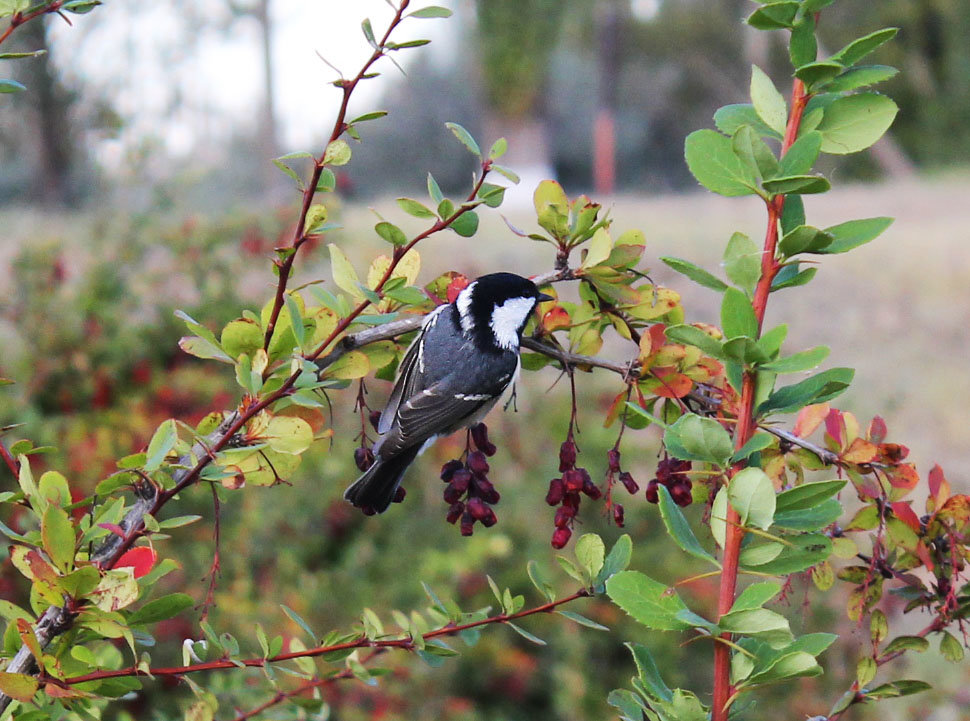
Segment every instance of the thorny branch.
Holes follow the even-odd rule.
[[[191,673],[241,667],[262,667],[269,663],[276,663],[301,658],[313,658],[335,652],[365,648],[370,649],[398,649],[413,651],[418,648],[413,638],[409,637],[398,639],[375,640],[364,637],[343,643],[278,654],[269,658],[231,659],[227,658],[180,667],[153,668],[148,672],[135,666],[117,670],[100,671],[61,680],[50,678],[44,680],[66,687],[86,682],[113,678],[135,676],[157,676],[180,677]],[[591,597],[591,592],[585,588],[559,599],[511,614],[502,613],[483,619],[462,624],[451,623],[422,635],[425,642],[441,637],[454,635],[463,631],[487,625],[504,623],[541,613],[549,613],[561,606],[582,598]]]

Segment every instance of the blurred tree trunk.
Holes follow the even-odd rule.
[[[37,163],[32,195],[36,200],[45,204],[70,204],[76,200],[77,193],[71,182],[76,155],[71,124],[72,94],[61,85],[49,52],[23,62],[24,83],[28,88],[28,96],[34,118],[32,134],[36,150]],[[49,15],[23,25],[21,39],[29,50],[49,50],[48,31]]]

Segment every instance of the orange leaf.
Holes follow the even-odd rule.
[[[845,462],[852,463],[868,463],[872,461],[878,456],[879,450],[877,446],[870,442],[859,437],[854,440],[846,451],[842,454],[842,458]]]
[[[909,450],[907,447],[899,444],[884,443],[879,446],[883,462],[890,464],[898,464],[908,456]]]
[[[153,549],[147,546],[141,546],[129,550],[120,557],[115,565],[115,568],[132,567],[134,570],[134,577],[139,578],[150,572],[157,560],[157,556]]]
[[[921,540],[916,547],[916,554],[930,572],[934,570],[934,563],[925,544]]]
[[[454,303],[459,293],[470,284],[470,280],[465,275],[457,275],[450,283],[447,288],[447,298],[449,303]]]
[[[797,417],[795,425],[793,430],[795,435],[801,438],[806,438],[812,434],[829,414],[830,407],[828,403],[821,403],[807,406],[801,409]]]
[[[913,464],[901,464],[886,471],[889,482],[894,488],[897,488],[909,490],[915,487],[919,482],[919,477]]]
[[[966,528],[970,526],[970,496],[962,494],[952,496],[948,499],[938,513],[936,517],[952,521],[959,532],[966,532]]]
[[[562,328],[568,328],[571,323],[571,319],[567,311],[562,306],[556,306],[544,314],[542,321],[542,326],[548,333]]]
[[[653,389],[653,393],[658,396],[666,398],[681,398],[687,395],[693,386],[693,382],[690,378],[683,374],[678,372],[668,372],[664,374],[657,373],[655,376],[657,383],[657,387]]]
[[[913,510],[910,504],[905,502],[895,502],[890,505],[895,515],[915,532],[920,534],[921,528],[919,518]]]

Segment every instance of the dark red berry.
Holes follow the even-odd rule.
[[[563,528],[567,526],[571,520],[575,517],[576,513],[575,509],[565,506],[560,506],[555,513],[554,524],[557,528]]]
[[[550,481],[549,488],[546,498],[546,503],[551,506],[559,505],[563,498],[564,494],[564,486],[561,479],[557,478]]]
[[[406,489],[402,486],[398,486],[393,497],[392,502],[397,503],[401,503],[405,499],[406,493]]]
[[[467,511],[462,515],[460,528],[462,536],[471,536],[473,533],[474,518]]]
[[[442,467],[440,477],[442,481],[447,482],[451,481],[456,472],[463,468],[463,463],[456,459],[446,462]]]
[[[460,502],[458,502],[451,505],[446,518],[447,522],[454,524],[462,515],[465,509],[464,504]]]
[[[467,512],[470,513],[475,520],[482,521],[487,515],[488,508],[480,497],[473,497],[468,500],[466,507]]]
[[[569,507],[575,510],[578,510],[581,500],[578,492],[566,492],[561,505]]]
[[[489,472],[489,465],[484,454],[480,451],[475,451],[468,454],[468,467],[475,475],[484,476]]]
[[[488,507],[486,515],[481,521],[483,525],[488,528],[496,524],[497,522],[497,517],[493,509],[489,508]]]
[[[382,413],[377,410],[371,410],[368,417],[369,421],[375,430],[377,430]]]
[[[683,484],[677,484],[670,491],[672,498],[677,505],[683,507],[690,505],[692,502],[692,495],[690,486]]]
[[[572,469],[564,472],[562,478],[563,483],[566,490],[572,492],[578,492],[583,488],[584,480],[583,475],[578,470]]]
[[[635,494],[639,491],[639,487],[629,472],[624,471],[619,474],[619,480],[630,494]]]
[[[658,488],[659,486],[658,479],[652,479],[648,484],[646,490],[646,499],[651,503],[659,503],[659,495]]]
[[[575,444],[572,440],[567,440],[561,445],[560,452],[560,472],[566,471],[574,466],[576,461],[577,449]]]
[[[476,447],[485,455],[490,457],[497,451],[496,446],[488,440],[487,429],[485,424],[480,423],[471,428],[471,432],[472,438]]]
[[[586,480],[583,485],[582,492],[593,500],[597,500],[602,496],[602,492],[598,485],[592,482],[592,480]]]
[[[463,468],[454,473],[451,480],[451,486],[461,493],[464,493],[468,488],[472,477],[470,472]]]
[[[568,528],[557,528],[552,535],[551,544],[554,549],[562,549],[568,542],[572,534],[571,530]]]
[[[483,493],[481,497],[486,503],[490,504],[494,504],[498,503],[500,499],[500,495],[498,491],[492,486],[487,493]]]
[[[608,462],[609,470],[615,472],[620,472],[620,452],[615,449],[611,449],[608,453]]]
[[[624,510],[623,506],[619,504],[615,504],[613,507],[613,519],[617,526],[622,528],[624,525]]]
[[[451,505],[456,503],[461,499],[464,492],[460,490],[453,484],[449,484],[445,489],[443,493],[443,498],[445,502]]]
[[[364,471],[368,470],[374,461],[374,454],[370,448],[362,447],[357,447],[354,452],[354,460],[359,470]]]

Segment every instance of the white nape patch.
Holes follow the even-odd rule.
[[[474,402],[488,400],[492,398],[493,396],[489,394],[455,394],[455,399],[462,401],[470,401]]]
[[[498,345],[507,350],[517,350],[519,345],[519,337],[518,332],[533,309],[537,299],[530,297],[511,298],[501,305],[493,308],[490,325]]]
[[[460,322],[462,329],[466,334],[471,332],[474,327],[474,319],[471,314],[471,307],[473,290],[477,284],[476,280],[461,291],[456,299],[455,304],[459,313]]]

